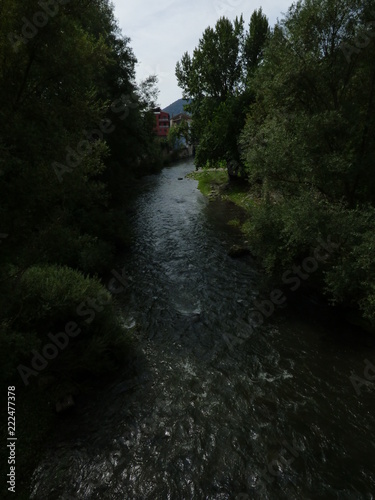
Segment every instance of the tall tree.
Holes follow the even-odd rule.
[[[370,257],[374,242],[373,206],[375,198],[375,185],[373,172],[375,144],[374,91],[375,87],[374,2],[319,0],[304,0],[296,3],[289,10],[286,18],[277,25],[253,80],[256,93],[256,101],[251,108],[241,139],[244,163],[250,180],[262,182],[264,199],[253,212],[249,227],[253,240],[267,257],[270,269],[284,269],[298,258],[309,253],[320,236],[334,238],[340,243],[340,249],[324,266],[324,282],[336,301],[343,301],[360,308],[375,324],[374,291],[375,268]]]
[[[193,100],[189,107],[193,114],[193,124],[192,131],[193,139],[197,145],[196,162],[198,166],[227,164],[229,174],[240,175],[243,171],[237,141],[245,120],[247,109],[252,100],[252,91],[246,83],[246,76],[252,63],[254,68],[260,61],[263,41],[265,44],[268,31],[268,22],[259,10],[253,14],[250,24],[251,32],[244,34],[244,17],[236,18],[233,23],[225,18],[219,19],[214,29],[207,27],[192,57],[186,52],[176,66],[176,76],[185,98]],[[256,60],[250,61],[255,53]]]
[[[244,55],[247,74],[252,74],[254,70],[258,67],[262,60],[265,46],[270,34],[270,30],[267,17],[262,13],[262,8],[254,11],[251,17],[247,36],[244,42]]]
[[[127,38],[122,36],[114,19],[111,4],[106,0],[41,3],[35,0],[5,0],[1,2],[0,49],[0,236],[7,235],[6,244],[0,244],[0,342],[5,341],[4,353],[19,339],[9,326],[15,323],[18,312],[12,302],[15,296],[21,297],[31,316],[16,324],[20,331],[27,334],[29,324],[33,324],[33,307],[27,308],[28,294],[19,290],[25,272],[35,277],[35,292],[43,289],[42,281],[47,283],[50,272],[51,282],[67,281],[56,275],[64,275],[68,281],[74,276],[67,266],[91,275],[104,273],[113,261],[117,247],[123,248],[129,241],[123,208],[124,192],[146,155],[153,151],[152,118],[147,100],[155,97],[155,79],[151,78],[138,88],[134,80],[136,60]],[[74,297],[74,282],[69,286]],[[42,300],[48,300],[48,289]],[[54,266],[63,266],[57,272]]]
[[[94,238],[110,238],[107,228],[111,227],[114,233],[113,216],[108,217],[112,224],[99,224],[116,196],[118,202],[123,198],[118,186],[129,181],[142,157],[152,150],[152,117],[147,112],[148,106],[134,81],[136,59],[130,47],[128,38],[122,36],[114,19],[112,9],[107,0],[79,1],[62,5],[55,3],[46,13],[34,0],[18,1],[3,0],[2,5],[2,25],[0,41],[0,143],[2,150],[0,165],[2,175],[0,189],[1,209],[1,233],[10,234],[7,247],[11,261],[17,259],[26,262],[56,257],[56,252],[48,258],[50,239],[45,237],[48,231],[67,231],[72,233],[71,245],[75,246],[75,231],[89,234],[94,248]],[[65,238],[66,255],[60,250],[61,263],[78,265],[78,261],[68,257],[70,238]]]

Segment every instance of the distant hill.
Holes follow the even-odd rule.
[[[179,99],[163,109],[163,111],[169,113],[171,117],[172,117],[179,114],[180,113],[184,112],[183,106],[186,104],[190,103],[190,100],[180,99]]]

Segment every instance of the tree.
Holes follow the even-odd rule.
[[[372,171],[375,147],[374,89],[375,79],[375,46],[371,41],[374,35],[373,20],[374,2],[315,0],[298,1],[290,8],[285,19],[276,26],[253,80],[256,100],[252,106],[240,141],[247,173],[251,182],[262,182],[263,201],[254,210],[248,227],[270,264],[270,270],[283,269],[315,247],[317,238],[333,238],[340,243],[340,248],[323,267],[325,284],[335,300],[361,307],[368,318],[375,322],[373,313],[374,295],[368,277],[375,278],[375,269],[369,263],[369,250],[373,245],[371,216],[375,197],[375,185]],[[360,272],[353,260],[360,261],[365,273]]]
[[[268,181],[293,191],[299,186],[313,186],[317,191],[333,200],[339,200],[343,197],[350,203],[362,196],[373,184],[365,155],[372,150],[371,139],[365,131],[373,125],[373,118],[367,114],[373,105],[373,78],[371,58],[373,53],[370,47],[348,65],[341,46],[350,34],[352,24],[358,15],[355,2],[343,2],[340,9],[336,2],[322,0],[314,2],[301,2],[291,8],[287,17],[278,27],[266,52],[265,63],[260,67],[254,82],[257,90],[257,103],[253,106],[251,116],[243,138],[251,141],[245,149],[249,175],[267,175]],[[354,110],[353,101],[360,105]]]
[[[155,78],[150,78],[138,88],[134,82],[136,60],[127,37],[122,36],[114,19],[112,7],[107,0],[93,0],[48,4],[49,14],[34,0],[5,0],[1,3],[0,54],[0,235],[7,235],[6,244],[0,244],[0,326],[6,330],[5,340],[9,349],[16,340],[23,348],[20,334],[26,336],[34,314],[32,307],[23,324],[17,324],[18,332],[12,330],[17,314],[12,303],[15,294],[20,294],[22,278],[28,269],[38,267],[45,278],[57,268],[62,275],[69,274],[72,268],[90,276],[104,274],[113,262],[116,251],[130,243],[124,212],[124,192],[147,154],[153,153],[152,118],[149,99],[155,98]],[[23,308],[29,299],[25,295]]]
[[[207,165],[214,166],[226,162],[230,174],[243,175],[242,162],[237,143],[239,135],[244,125],[247,109],[253,98],[253,93],[246,83],[246,75],[252,63],[254,67],[261,61],[262,43],[266,41],[268,30],[268,22],[259,10],[254,12],[250,24],[250,32],[245,35],[243,17],[237,18],[233,23],[225,18],[219,19],[214,29],[207,27],[192,57],[186,52],[176,66],[176,74],[179,85],[183,91],[184,98],[193,100],[188,107],[193,115],[192,138],[198,145],[196,152],[196,165],[201,166]],[[255,53],[257,60],[251,60]]]
[[[229,95],[233,95],[239,87],[241,79],[241,48],[240,41],[243,31],[243,19],[236,19],[234,23],[223,17],[216,22],[215,29],[207,28],[199,42],[198,47],[194,50],[192,59],[186,52],[176,66],[176,74],[179,86],[183,89],[183,97],[198,102],[203,98],[211,98],[222,103]]]
[[[76,232],[86,234],[91,238],[93,251],[97,240],[112,239],[108,227],[116,234],[122,233],[114,224],[115,217],[111,210],[122,204],[124,187],[129,183],[141,159],[152,151],[152,127],[147,99],[151,96],[155,81],[151,79],[138,90],[134,81],[136,59],[129,45],[129,39],[121,35],[114,19],[112,10],[107,0],[83,1],[54,6],[59,12],[50,16],[46,25],[38,29],[34,24],[36,2],[29,0],[25,2],[5,0],[2,5],[3,19],[0,42],[0,55],[2,63],[0,71],[0,142],[3,153],[0,159],[2,182],[0,186],[1,210],[1,232],[10,235],[4,253],[8,248],[10,261],[24,265],[50,257],[50,247],[46,248],[49,231],[56,235],[56,231],[71,232],[72,238],[66,239],[65,249],[60,249],[61,263],[79,266],[80,256],[67,258],[69,243],[75,247]],[[112,241],[102,247],[112,254]],[[102,223],[104,214],[108,214],[109,224]],[[30,38],[22,38],[25,32]]]
[[[108,0],[77,0],[73,2],[25,0],[2,0],[0,5],[0,320],[1,381],[5,386],[18,385],[20,419],[26,422],[36,409],[35,424],[21,440],[19,471],[23,478],[34,468],[35,453],[48,432],[45,423],[58,399],[81,389],[96,377],[126,364],[130,342],[129,335],[123,330],[109,293],[97,278],[110,270],[118,250],[124,251],[130,241],[125,204],[132,181],[150,157],[157,158],[158,150],[152,133],[154,116],[149,111],[156,94],[155,79],[151,77],[138,87],[135,82],[135,58],[128,38],[121,35],[113,15],[113,8]],[[95,302],[95,317],[81,318],[83,305]],[[31,369],[33,354],[38,357],[40,370]],[[123,281],[116,291],[125,289]],[[22,390],[21,378],[28,387]]]
[[[186,120],[182,120],[179,124],[174,125],[169,129],[168,136],[168,141],[171,147],[174,149],[191,144],[191,137],[189,124]]]
[[[263,59],[263,54],[265,47],[270,35],[270,30],[267,18],[262,12],[262,8],[254,11],[251,17],[249,27],[249,31],[244,43],[244,55],[247,74],[252,74],[259,65]]]
[[[176,66],[176,74],[178,82],[183,91],[183,97],[193,101],[188,107],[193,113],[193,119],[192,134],[194,141],[198,141],[196,161],[199,165],[203,165],[207,162],[216,162],[224,159],[225,154],[222,130],[215,125],[220,121],[220,117],[215,117],[216,113],[223,115],[226,100],[238,93],[241,85],[242,68],[241,63],[241,39],[243,31],[243,19],[236,19],[233,24],[227,18],[220,18],[213,29],[209,27],[205,31],[191,58],[186,52]]]

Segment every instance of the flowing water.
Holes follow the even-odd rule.
[[[191,160],[163,170],[160,175],[146,178],[136,203],[134,219],[135,242],[133,252],[123,261],[131,288],[120,298],[126,327],[136,326],[138,356],[135,362],[137,375],[129,381],[124,376],[101,392],[74,415],[62,422],[61,434],[34,473],[32,498],[39,499],[271,499],[373,499],[375,492],[375,442],[374,429],[375,385],[370,379],[356,391],[350,376],[354,374],[364,380],[365,358],[375,364],[375,349],[370,345],[353,339],[333,323],[327,325],[288,311],[270,316],[261,325],[251,324],[261,276],[251,258],[231,259],[226,253],[239,236],[226,222],[236,216],[236,208],[224,203],[207,201],[197,189],[197,182],[184,176],[194,168]],[[375,373],[367,366],[366,377],[371,378]]]

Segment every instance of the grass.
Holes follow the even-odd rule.
[[[254,204],[251,192],[249,190],[249,186],[239,185],[235,185],[233,184],[228,187],[228,192],[222,198],[227,199],[235,204],[240,207],[247,211],[249,211]]]
[[[228,182],[228,175],[226,170],[222,169],[204,169],[206,170],[196,171],[188,176],[198,181],[198,188],[204,196],[209,196],[213,194],[217,191],[224,185]]]
[[[203,169],[205,170],[196,171],[188,176],[198,181],[198,188],[204,196],[211,198],[217,198],[232,202],[246,211],[249,211],[254,204],[249,185],[245,182],[229,181],[228,174],[226,169]],[[231,221],[231,225],[240,225],[235,221]]]

